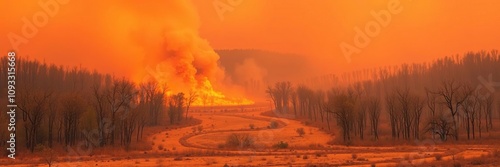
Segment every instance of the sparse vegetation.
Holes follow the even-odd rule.
[[[277,121],[271,121],[269,127],[269,128],[274,129],[278,128],[279,124]]]
[[[495,149],[495,150],[492,151],[491,155],[494,157],[500,157],[500,150]]]
[[[253,124],[249,124],[249,128],[251,129],[255,129],[255,125]]]
[[[441,161],[442,159],[442,154],[435,154],[434,156],[436,161]]]
[[[351,153],[351,158],[354,160],[358,158],[358,155],[354,153],[352,155]]]
[[[163,150],[164,148],[165,147],[161,144],[159,144],[158,147],[159,150]]]
[[[203,130],[203,127],[204,126],[201,125],[197,126],[197,129],[200,134]]]
[[[204,160],[206,165],[212,165],[217,163],[218,162],[214,159],[216,158],[206,158],[202,159]]]
[[[41,156],[42,157],[44,162],[50,167],[54,164],[57,159],[57,155],[55,151],[51,148],[46,147],[43,145],[37,145],[35,148],[37,152],[39,152]]]
[[[288,143],[283,141],[279,141],[277,144],[273,145],[274,148],[283,149],[288,148]]]
[[[476,165],[474,166],[480,165],[484,165],[485,164],[483,159],[475,159],[471,161],[471,165]]]
[[[233,133],[229,135],[226,140],[226,146],[230,148],[246,148],[253,147],[254,145],[254,138],[248,134],[244,133]]]
[[[297,134],[301,137],[303,137],[305,133],[304,128],[299,128],[297,129],[296,130]]]

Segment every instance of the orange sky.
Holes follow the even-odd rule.
[[[370,1],[362,0],[309,1],[271,0],[240,0],[241,4],[230,5],[238,0],[193,0],[192,4],[170,5],[168,3],[140,2],[129,1],[130,5],[120,4],[124,1],[111,0],[104,2],[95,2],[70,0],[68,4],[59,4],[60,8],[54,17],[50,17],[47,24],[39,28],[37,34],[19,47],[20,54],[54,63],[69,65],[81,65],[88,68],[96,68],[101,71],[124,75],[136,72],[138,60],[139,54],[154,54],[144,51],[148,47],[130,47],[128,38],[134,38],[135,43],[151,42],[155,34],[150,32],[161,32],[154,26],[177,26],[198,29],[201,37],[207,40],[214,49],[230,49],[249,48],[301,54],[309,58],[319,67],[310,71],[328,70],[320,73],[341,72],[367,67],[374,67],[404,63],[428,61],[444,56],[463,53],[469,51],[500,49],[500,1],[493,0],[465,1],[445,0],[441,1],[429,0],[400,0],[401,13],[391,15],[391,22],[380,30],[380,34],[372,38],[368,46],[361,49],[361,53],[353,55],[350,64],[344,57],[339,46],[343,41],[352,45],[355,34],[354,27],[364,28],[367,23],[376,20],[371,16],[370,11],[387,10],[391,0]],[[0,1],[2,26],[0,30],[0,51],[7,53],[12,48],[7,33],[21,34],[23,16],[31,19],[34,14],[43,10],[35,1],[26,0],[22,1]],[[231,10],[224,13],[221,21],[213,2],[229,5]],[[175,20],[162,25],[155,20],[158,15],[163,19]],[[145,6],[130,12],[124,11],[130,7]],[[129,28],[147,23],[147,28]]]
[[[500,1],[491,0],[465,1],[445,0],[441,1],[429,0],[399,0],[402,8],[401,13],[392,15],[392,20],[387,27],[381,29],[380,34],[372,39],[371,43],[358,54],[352,55],[352,60],[349,64],[342,54],[339,46],[341,42],[353,43],[354,33],[354,27],[363,27],[369,22],[374,20],[369,11],[387,10],[387,6],[390,0],[368,1],[364,0],[306,1],[296,1],[282,0],[264,1],[245,0],[232,11],[225,13],[223,22],[217,15],[210,1],[197,2],[198,11],[201,19],[201,35],[209,40],[213,48],[255,48],[303,54],[335,71],[349,71],[358,68],[397,64],[405,62],[428,61],[441,57],[470,51],[500,49]]]

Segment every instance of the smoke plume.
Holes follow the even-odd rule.
[[[36,28],[38,33],[29,38],[27,42],[18,47],[18,55],[27,55],[53,63],[69,66],[81,65],[88,68],[130,78],[138,83],[153,79],[167,86],[172,93],[194,91],[223,99],[226,97],[221,93],[213,90],[212,85],[216,87],[221,85],[224,79],[224,72],[218,64],[219,57],[210,46],[208,42],[200,37],[198,31],[200,25],[198,15],[194,6],[190,1],[179,0],[125,1],[113,0],[109,1],[94,1],[90,3],[83,1],[70,1],[65,4],[59,4],[57,11],[53,12],[53,17],[49,17],[47,24]],[[8,17],[14,24],[2,28],[0,32],[21,34],[24,24],[22,17],[31,22],[33,13],[44,12],[44,7],[34,4],[5,2],[11,9],[12,17]],[[2,46],[9,46],[9,42],[1,40]],[[9,50],[13,48],[2,48],[2,50]],[[30,8],[22,7],[29,4]],[[231,103],[223,101],[220,103]]]

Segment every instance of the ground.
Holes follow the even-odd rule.
[[[463,166],[476,165],[494,166],[500,164],[498,160],[499,154],[499,146],[494,144],[445,144],[429,139],[418,141],[410,145],[384,146],[356,146],[328,145],[329,141],[334,137],[314,127],[309,127],[296,120],[266,116],[260,114],[267,110],[263,108],[247,108],[243,109],[224,110],[214,109],[209,111],[197,110],[190,113],[193,118],[201,120],[201,123],[181,128],[164,128],[148,135],[145,141],[151,143],[151,149],[144,151],[122,151],[84,156],[59,157],[54,166],[205,166],[274,166],[305,166],[309,165],[324,166],[415,166],[452,166],[452,164],[459,164]],[[228,135],[233,133],[246,133],[253,137],[255,144],[250,148],[227,148],[223,146]],[[21,156],[20,160],[13,161],[5,158],[0,159],[0,165],[25,166],[46,166],[40,157]],[[281,141],[288,143],[288,148],[279,149],[272,146]],[[306,133],[301,137],[295,130],[303,127]],[[278,126],[274,128],[270,127],[271,122],[276,122]]]

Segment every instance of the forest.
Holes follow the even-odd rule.
[[[444,141],[448,140],[473,139],[484,138],[482,134],[495,128],[493,123],[500,113],[500,103],[497,90],[500,86],[500,56],[497,50],[490,51],[468,52],[463,55],[449,56],[427,63],[404,64],[399,66],[363,70],[343,74],[338,77],[334,75],[326,75],[305,80],[296,84],[286,81],[276,83],[267,87],[266,92],[271,100],[278,115],[290,115],[297,119],[316,124],[323,129],[333,132],[337,132],[342,143],[348,144],[355,140],[368,139],[374,141],[380,140],[381,132],[388,138],[412,141],[424,138],[438,139]]]
[[[56,147],[61,148],[68,148],[73,146],[87,148],[91,147],[118,146],[128,149],[132,141],[142,141],[144,128],[150,126],[180,124],[187,116],[187,108],[193,101],[195,94],[189,94],[179,93],[167,95],[168,88],[153,81],[137,84],[125,78],[120,78],[107,74],[101,74],[96,71],[91,72],[80,67],[71,68],[23,58],[17,59],[17,74],[16,79],[18,115],[16,118],[17,126],[16,136],[19,150],[25,149],[34,152],[37,147],[48,148]],[[0,68],[0,77],[6,78],[7,57],[2,57]],[[0,131],[0,139],[7,141],[8,135],[7,129],[3,128]],[[0,118],[3,122],[8,122],[7,114],[2,114]],[[7,101],[4,96],[0,98],[1,104],[5,106]],[[6,86],[2,86],[1,91],[6,92]],[[0,145],[6,145],[2,141]]]

